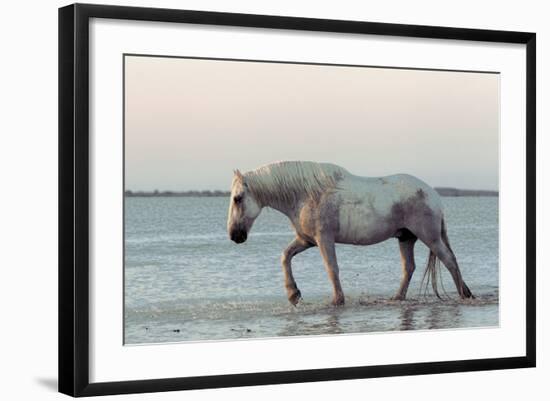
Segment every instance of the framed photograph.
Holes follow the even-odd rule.
[[[78,4],[59,9],[59,391],[74,396],[83,396],[531,367],[535,366],[535,33],[194,11]]]

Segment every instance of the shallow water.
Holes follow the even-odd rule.
[[[498,326],[498,198],[443,198],[449,237],[465,280],[477,298],[463,301],[458,300],[450,275],[442,270],[443,285],[450,298],[441,300],[421,292],[421,279],[427,257],[427,248],[419,242],[415,248],[417,268],[410,285],[407,300],[402,302],[388,300],[398,288],[401,276],[400,256],[396,239],[367,247],[344,245],[336,245],[342,285],[346,296],[346,307],[334,308],[330,306],[331,288],[317,248],[312,248],[293,258],[293,273],[304,300],[295,308],[286,300],[280,263],[281,252],[294,236],[286,217],[270,209],[265,209],[255,223],[246,243],[238,245],[228,240],[226,230],[228,198],[153,197],[149,198],[129,197],[125,200],[125,340],[127,344],[326,334]]]

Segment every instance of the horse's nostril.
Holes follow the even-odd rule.
[[[242,230],[243,231],[238,230],[240,231],[232,231],[230,235],[231,240],[239,244],[245,242],[247,238],[247,234],[246,231]]]

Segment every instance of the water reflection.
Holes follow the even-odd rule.
[[[457,327],[460,319],[460,309],[458,303],[446,303],[441,305],[435,305],[428,309],[427,324],[427,329],[436,329],[446,327]]]
[[[400,316],[399,318],[401,323],[400,326],[400,330],[412,330],[415,328],[414,325],[414,315],[415,311],[413,307],[406,305],[401,307],[401,311]]]
[[[414,300],[399,302],[389,301],[385,299],[376,299],[368,301],[363,301],[340,308],[325,307],[302,310],[297,309],[281,315],[281,327],[277,335],[282,336],[291,336],[369,332],[388,331],[429,330],[447,328],[463,327],[465,323],[463,314],[471,310],[477,303],[464,304],[458,300]],[[488,303],[493,304],[493,299]]]
[[[327,328],[327,333],[330,334],[339,334],[344,332],[341,326],[340,318],[338,314],[337,313],[333,313],[326,317],[325,323]]]
[[[126,309],[126,339],[141,338],[148,342],[154,342],[200,340],[208,336],[212,340],[255,338],[279,336],[283,337],[397,331],[448,329],[462,327],[474,327],[493,326],[498,324],[493,311],[498,311],[498,294],[484,294],[473,300],[464,301],[457,299],[439,300],[434,297],[401,301],[392,301],[383,296],[351,298],[347,305],[338,309],[329,305],[327,300],[321,298],[302,304],[295,308],[278,301],[265,303],[252,302],[218,303],[205,302],[194,304],[192,308],[163,309],[142,311],[130,309]],[[202,318],[209,315],[210,319]]]
[[[279,331],[278,336],[290,336],[295,335],[296,331],[305,324],[304,320],[302,316],[295,313],[289,313],[286,317],[285,323],[282,329]]]
[[[344,309],[327,309],[327,310],[317,313],[309,315],[302,315],[298,313],[290,313],[286,316],[286,320],[283,328],[279,331],[278,336],[285,336],[307,335],[316,334],[340,334],[344,332],[341,322],[341,315],[344,311]]]
[[[456,327],[461,327],[462,315],[463,311],[460,303],[451,300],[442,302],[420,305],[415,302],[409,304],[405,303],[401,305],[399,317],[399,330],[431,329],[436,329]]]

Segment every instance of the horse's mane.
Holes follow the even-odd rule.
[[[325,190],[336,188],[338,181],[348,174],[347,170],[333,164],[302,161],[283,161],[265,165],[251,171],[244,173],[245,181],[253,196],[261,203],[265,205],[282,202],[286,204],[292,204],[299,200],[308,197],[318,198]]]

